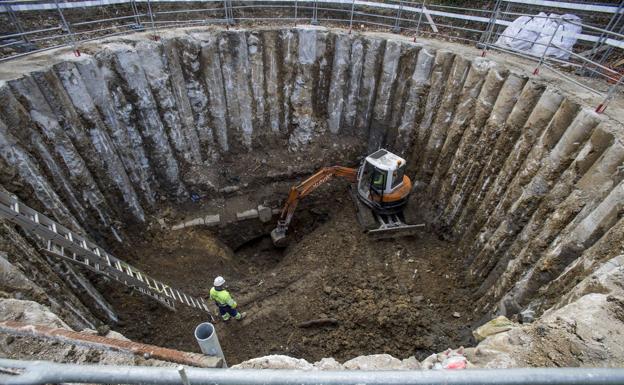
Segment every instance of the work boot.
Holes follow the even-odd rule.
[[[239,312],[237,316],[236,315],[235,319],[240,321],[241,320],[246,317],[246,312],[242,312],[242,313]]]

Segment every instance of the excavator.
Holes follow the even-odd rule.
[[[403,222],[403,211],[412,188],[411,180],[405,175],[406,161],[402,158],[383,148],[364,158],[359,168],[351,168],[339,166],[324,167],[301,183],[291,188],[288,197],[279,217],[277,226],[271,233],[273,244],[277,247],[283,247],[288,244],[287,232],[297,206],[300,200],[334,177],[342,177],[351,182],[351,194],[356,205],[358,221],[369,235],[375,239],[413,235],[425,224],[411,225]]]

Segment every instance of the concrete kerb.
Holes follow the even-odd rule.
[[[258,218],[263,223],[267,223],[271,221],[274,215],[278,215],[281,211],[280,209],[273,209],[270,207],[260,204],[255,208],[250,209],[236,213],[235,222]],[[203,217],[199,217],[171,226],[171,230],[174,231],[196,226],[201,226],[214,227],[222,224],[221,215],[219,214],[211,214]]]
[[[261,205],[259,205],[257,209],[258,215],[259,220],[264,223],[270,222],[272,219],[273,214],[271,209],[272,208]]]
[[[212,227],[219,225],[221,222],[221,218],[219,214],[215,214],[213,215],[208,215],[204,217],[200,217],[189,220],[172,226],[171,230],[175,231],[190,227],[202,225]]]
[[[236,213],[236,220],[239,221],[250,219],[258,218],[259,217],[259,213],[257,209],[250,209],[245,211]]]

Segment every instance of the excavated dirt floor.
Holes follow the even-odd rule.
[[[216,231],[199,227],[172,232],[154,229],[136,233],[135,247],[130,250],[114,250],[116,254],[156,277],[193,295],[207,298],[214,276],[224,275],[241,310],[248,312],[245,320],[217,324],[219,338],[229,364],[268,354],[283,354],[313,360],[331,356],[339,360],[346,360],[362,354],[387,353],[403,358],[414,356],[420,359],[450,346],[471,345],[470,326],[480,315],[472,313],[471,289],[464,284],[462,260],[455,246],[424,230],[420,235],[394,240],[371,241],[358,225],[353,204],[345,189],[326,190],[312,196],[301,204],[291,228],[292,241],[286,250],[273,249],[268,233],[275,222],[262,225],[257,221],[249,221]],[[99,288],[119,313],[121,321],[114,329],[137,341],[192,351],[199,351],[192,334],[195,326],[208,318],[200,312],[181,307],[175,314],[138,294],[106,284],[100,284]],[[301,322],[332,317],[337,324],[302,327]],[[248,242],[239,241],[242,233]]]

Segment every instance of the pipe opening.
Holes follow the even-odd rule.
[[[213,335],[215,333],[215,329],[213,325],[210,323],[205,322],[201,324],[196,327],[195,332],[195,336],[198,340],[203,341],[209,340]]]

